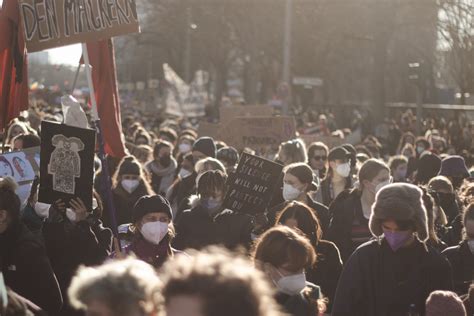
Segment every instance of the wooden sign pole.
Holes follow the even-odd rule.
[[[90,95],[92,110],[92,117],[96,128],[99,146],[99,157],[101,161],[102,169],[101,176],[102,174],[102,185],[106,195],[106,203],[111,221],[112,229],[114,235],[117,240],[119,239],[117,219],[116,218],[116,211],[112,194],[112,189],[111,191],[112,184],[109,172],[108,164],[105,156],[104,141],[100,120],[97,109],[97,104],[95,96],[95,92],[92,79],[92,71],[89,59],[87,47],[87,43],[82,43],[82,49],[86,74]],[[119,251],[121,251],[120,242],[118,244]]]

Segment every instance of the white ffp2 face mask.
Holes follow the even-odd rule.
[[[144,224],[140,230],[141,233],[145,239],[149,242],[153,244],[158,245],[168,232],[169,224],[158,221],[155,222],[149,222]]]
[[[285,200],[286,201],[291,201],[295,200],[300,196],[302,192],[293,186],[285,183],[283,187],[283,197]]]
[[[306,278],[304,273],[300,273],[298,274],[297,274],[286,276],[281,277],[276,283],[277,286],[280,292],[290,295],[295,295],[300,293],[306,286]]]
[[[336,170],[335,170],[340,176],[345,178],[349,176],[351,170],[349,162],[337,165]]]
[[[386,181],[379,183],[375,188],[375,193],[377,193],[379,191],[385,186],[391,183],[391,180],[386,180]]]
[[[139,180],[122,180],[121,183],[122,187],[130,194],[134,192],[137,188],[139,185]]]
[[[468,240],[468,246],[472,254],[474,254],[474,239],[470,239],[472,240]]]

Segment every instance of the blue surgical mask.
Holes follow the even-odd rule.
[[[208,210],[215,210],[219,209],[222,205],[223,203],[222,199],[218,198],[209,197],[201,200],[201,205]]]

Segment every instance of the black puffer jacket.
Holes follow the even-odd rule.
[[[51,315],[56,315],[62,307],[62,298],[58,283],[55,276],[43,245],[28,229],[23,223],[13,223],[4,233],[0,234],[0,255],[1,267],[5,280],[6,285],[18,294],[31,301],[42,309],[46,311]]]
[[[334,243],[324,240],[320,240],[316,248],[317,256],[317,264],[312,268],[307,270],[306,273],[307,280],[321,287],[322,294],[330,301],[327,305],[327,311],[330,313],[334,299],[338,281],[343,267],[341,257],[339,251]]]
[[[176,224],[176,237],[173,244],[176,249],[183,250],[190,248],[200,249],[209,245],[221,244],[231,249],[239,246],[243,246],[249,248],[252,240],[251,235],[253,228],[252,218],[245,214],[238,213],[228,210],[224,210],[213,218],[209,214],[200,204],[199,199],[194,199],[193,203],[194,207],[192,209],[184,211]]]
[[[466,239],[457,246],[452,247],[445,249],[442,253],[449,261],[452,267],[453,271],[453,277],[455,289],[455,292],[460,295],[467,294],[470,284],[474,281],[474,254],[470,250]]]

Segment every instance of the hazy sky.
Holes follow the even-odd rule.
[[[48,50],[49,54],[50,63],[56,64],[60,64],[77,65],[81,56],[82,51],[81,50],[81,44],[74,44],[76,45],[71,45],[52,49]]]

